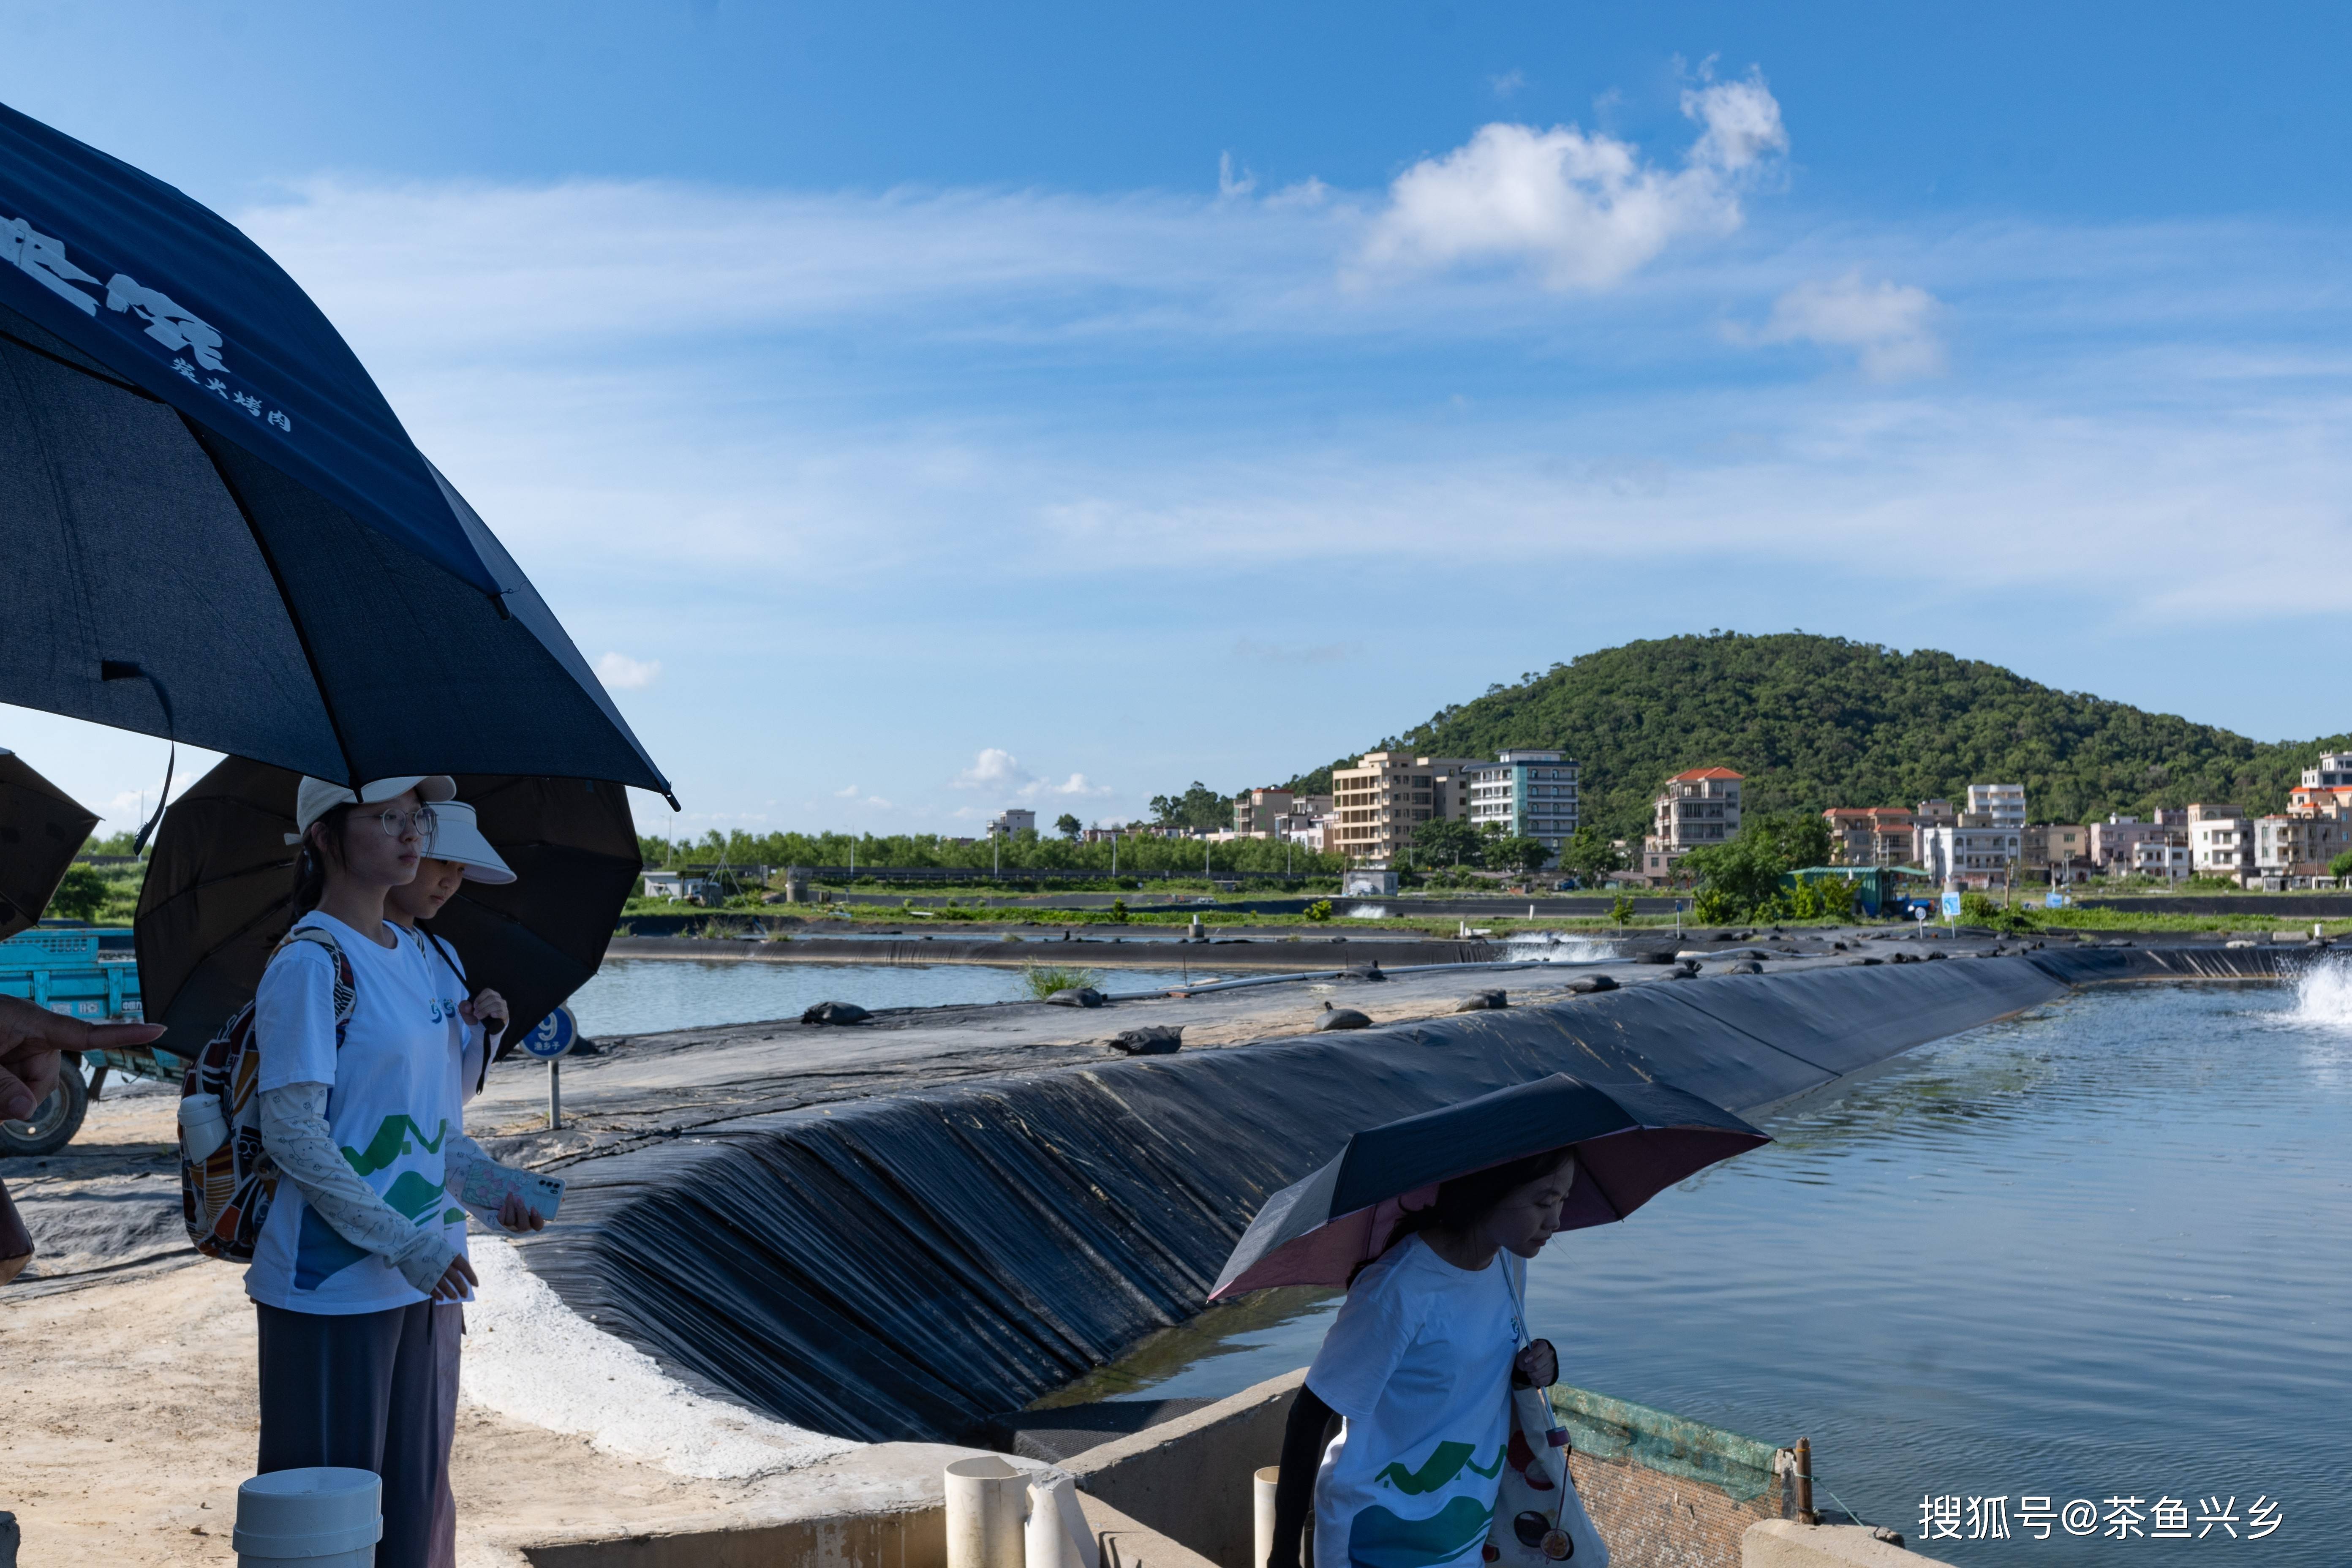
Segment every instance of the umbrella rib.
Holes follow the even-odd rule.
[[[274,553],[259,528],[246,500],[189,416],[183,413],[178,416],[211,467],[245,522],[278,593],[280,603],[305,658],[321,708],[346,770],[343,783],[355,790],[363,781],[360,780],[314,648]]]

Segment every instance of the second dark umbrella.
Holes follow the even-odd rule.
[[[70,798],[12,752],[0,749],[0,940],[36,924],[97,822],[97,816]]]
[[[288,928],[294,852],[288,845],[299,774],[234,757],[214,768],[170,805],[157,836],[134,925],[147,1016],[167,1026],[160,1047],[181,1057],[192,1054],[253,994],[270,952]],[[458,797],[475,805],[482,833],[519,876],[503,887],[467,881],[431,927],[456,949],[474,987],[500,990],[513,1009],[511,1043],[594,973],[641,866],[625,788],[598,780],[457,774]]]
[[[1358,1264],[1381,1255],[1403,1212],[1433,1203],[1439,1183],[1551,1149],[1573,1149],[1580,1163],[1560,1228],[1574,1229],[1622,1220],[1657,1193],[1715,1163],[1771,1141],[1768,1136],[1720,1107],[1664,1083],[1593,1085],[1562,1073],[1355,1133],[1337,1159],[1268,1199],[1232,1254],[1209,1300],[1278,1285],[1346,1286]]]

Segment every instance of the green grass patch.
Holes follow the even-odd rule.
[[[1044,1000],[1061,992],[1085,989],[1097,986],[1102,978],[1099,972],[1083,967],[1055,964],[1031,964],[1024,967],[1023,984],[1032,999]]]

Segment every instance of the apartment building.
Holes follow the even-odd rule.
[[[1918,863],[1933,878],[1945,885],[1971,889],[2008,887],[2021,856],[2023,828],[1997,826],[1986,820],[1987,814],[1963,813],[1955,826],[1925,827],[1918,829]]]
[[[1414,757],[1403,752],[1376,752],[1365,753],[1353,767],[1334,769],[1331,807],[1324,835],[1326,847],[1349,854],[1360,866],[1385,867],[1409,848],[1415,826],[1427,821],[1464,816],[1466,807],[1464,773],[1479,763],[1470,759]]]
[[[2325,753],[2315,767],[2305,770],[2302,775],[2302,786],[2308,789],[2352,789],[2352,753]]]
[[[1987,825],[1997,828],[2021,829],[2027,826],[2025,790],[2021,784],[1970,784],[1968,787],[1966,813],[1984,816]]]
[[[1900,866],[1911,864],[1916,849],[1916,818],[1913,810],[1898,807],[1832,807],[1822,812],[1832,836],[1832,861],[1835,864],[1860,866]]]
[[[1958,825],[1958,814],[1950,802],[1939,798],[1918,801],[1914,807],[1915,828],[1922,830],[1932,827],[1950,827]]]
[[[2134,847],[2139,843],[2151,840],[2162,841],[2169,831],[2185,835],[2185,825],[2176,829],[2130,815],[2111,814],[2105,821],[2088,825],[2089,855],[2094,864],[2118,876],[2132,869]]]
[[[2190,850],[2184,832],[2177,829],[2166,829],[2159,837],[2137,839],[2132,845],[2128,868],[2134,874],[2177,881],[2188,877],[2192,869]]]
[[[1011,837],[1024,831],[1034,833],[1036,826],[1036,812],[1024,808],[1006,808],[987,823],[987,836]]]
[[[1462,773],[1467,821],[1482,830],[1491,826],[1507,837],[1537,838],[1556,857],[1565,840],[1575,833],[1579,818],[1579,765],[1558,751],[1515,749],[1501,752],[1496,763],[1473,764]]]
[[[1653,833],[1645,837],[1641,868],[1646,880],[1667,880],[1682,858],[1693,848],[1721,844],[1738,836],[1740,827],[1742,775],[1726,767],[1690,769],[1669,779],[1654,803]]]
[[[1289,790],[1274,785],[1244,791],[1234,798],[1233,829],[1237,836],[1260,838],[1275,837],[1275,820],[1290,814],[1296,797]]]
[[[2188,808],[2188,827],[2192,869],[2196,875],[2241,879],[2254,868],[2255,833],[2242,808],[2233,805],[2192,803]]]
[[[2352,848],[2352,820],[2335,816],[2289,814],[2254,818],[2254,870],[2263,877],[2284,877],[2307,883],[2309,879],[2331,875],[2327,867],[2336,857]]]
[[[2021,879],[2055,884],[2087,879],[2093,869],[2090,827],[2074,824],[2028,825],[2020,833]]]

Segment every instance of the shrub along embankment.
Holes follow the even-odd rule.
[[[1643,984],[1558,1005],[1481,1012],[1367,1030],[934,1087],[721,1123],[675,1142],[572,1167],[563,1225],[523,1244],[526,1259],[576,1309],[677,1369],[793,1424],[863,1439],[954,1439],[1197,1312],[1232,1246],[1266,1197],[1333,1157],[1349,1131],[1558,1071],[1604,1083],[1660,1079],[1746,1113],[1808,1093],[1918,1045],[2034,1006],[2081,984],[2138,979],[2273,977],[2284,955],[2268,950],[2107,949]]]

